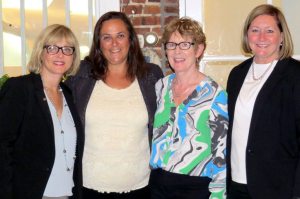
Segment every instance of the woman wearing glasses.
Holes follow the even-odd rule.
[[[228,126],[227,103],[227,94],[216,82],[199,71],[198,65],[206,47],[206,39],[201,27],[196,21],[188,18],[182,18],[171,21],[165,28],[163,35],[163,40],[167,58],[171,67],[175,73],[165,77],[156,83],[157,104],[157,110],[155,114],[151,156],[150,163],[153,169],[150,177],[151,199],[164,199],[171,198],[173,199],[226,198],[225,183],[226,172],[225,157],[226,135]]]
[[[18,77],[9,78],[2,88],[0,94],[0,198],[12,199],[55,199],[80,198],[80,189],[82,181],[81,166],[81,160],[83,148],[83,132],[79,117],[75,111],[75,107],[72,100],[71,92],[61,81],[64,76],[75,74],[79,65],[79,48],[77,40],[69,28],[62,25],[54,25],[50,26],[43,30],[37,39],[28,66],[30,74]]]

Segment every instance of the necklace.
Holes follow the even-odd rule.
[[[63,103],[62,98],[62,90],[59,86],[57,89],[52,90],[47,87],[44,87],[45,93],[47,97],[50,101],[54,107],[57,115],[59,118],[59,115],[61,115],[63,107],[62,106]]]
[[[188,93],[190,90],[190,88],[187,88],[182,91],[176,91],[176,90],[172,84],[172,89],[173,97],[178,97],[185,96],[187,93],[188,95]]]
[[[62,144],[62,151],[64,158],[65,165],[66,167],[66,171],[69,172],[72,170],[73,170],[74,166],[69,166],[68,161],[68,157],[67,159],[68,153],[66,146],[65,139],[65,134],[64,129],[63,129],[61,120],[58,115],[58,113],[55,108],[53,100],[48,96],[50,95],[46,93],[48,92],[45,92],[47,97],[50,101],[53,107],[54,107],[55,113],[56,118],[54,118],[58,121],[59,127],[59,131],[61,136]],[[63,97],[62,93],[62,89],[60,87],[58,90],[60,93],[61,98],[62,96],[63,107],[69,108]],[[74,154],[72,157],[73,161],[75,161],[76,157],[75,151],[76,145],[76,139],[75,137]],[[70,121],[71,119],[73,123],[72,127],[73,126],[75,126],[73,121],[70,117]],[[71,117],[71,114],[68,110],[69,116]],[[46,87],[45,90],[46,91],[47,91]],[[74,164],[74,162],[72,163]],[[63,110],[62,111],[63,113]],[[62,119],[62,116],[61,117]],[[70,157],[70,154],[69,155]]]
[[[254,61],[253,61],[251,65],[252,71],[252,76],[253,80],[257,81],[262,79],[271,68],[272,64],[273,66],[274,59],[268,66],[266,70],[263,72],[261,76],[257,77],[255,77],[254,64],[253,65]]]
[[[178,82],[177,83],[176,79],[174,79],[171,86],[173,97],[181,97],[186,95],[189,94],[189,93],[191,89],[191,87],[188,87],[184,89],[179,88],[179,87],[176,88],[177,85],[178,87]]]
[[[74,166],[70,167],[72,166],[69,166],[67,158],[67,152],[65,142],[65,133],[62,127],[62,125],[60,119],[58,118],[58,114],[57,117],[59,123],[61,136],[62,137],[63,149],[64,160],[65,160],[66,171],[68,171],[68,172],[72,170]],[[73,158],[74,162],[76,158],[75,154],[74,153]],[[67,105],[68,104],[63,105],[66,107]],[[75,145],[76,147],[76,142]]]

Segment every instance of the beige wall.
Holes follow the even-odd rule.
[[[245,19],[250,11],[257,5],[268,2],[265,0],[253,0],[249,1],[245,0],[228,0],[224,1],[218,0],[203,0],[203,22],[204,30],[207,36],[208,45],[205,55],[210,57],[219,56],[244,56],[241,49],[241,33]],[[295,46],[295,54],[300,54],[300,29],[299,22],[300,16],[299,12],[300,4],[300,0],[273,0],[273,5],[281,7],[286,17],[291,30]],[[226,87],[227,78],[230,71],[233,67],[241,62],[232,60],[224,61],[215,61],[205,61],[204,73],[210,76],[217,81],[224,87]]]

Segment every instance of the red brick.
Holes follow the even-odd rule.
[[[159,35],[163,34],[162,33],[162,31],[163,27],[158,27],[160,28],[152,28],[152,31],[157,33]],[[159,23],[158,25],[160,25]]]
[[[138,34],[142,34],[143,35],[149,32],[150,32],[150,28],[135,28],[135,29]]]
[[[174,6],[166,6],[164,11],[167,13],[179,13],[179,8]]]
[[[134,16],[136,17],[131,17],[131,21],[134,26],[138,26],[142,25],[142,17],[140,17]]]
[[[123,6],[127,5],[130,1],[131,0],[120,0],[121,7],[122,6]]]
[[[152,16],[148,16],[146,17],[142,17],[142,24],[145,25],[156,25],[160,24],[160,17]]]
[[[145,3],[147,1],[145,0],[130,0],[134,3]]]
[[[163,30],[164,25],[174,18],[179,18],[179,0],[120,0],[122,11],[128,15],[137,33],[144,35],[149,32],[156,32],[159,38],[158,43],[154,46],[148,46],[156,52],[161,59],[165,60],[164,51],[162,47],[161,38]],[[171,71],[165,63],[162,63],[162,67],[163,67],[165,71]],[[131,12],[134,11],[134,14]],[[163,6],[160,4],[164,4]]]
[[[165,3],[173,3],[178,5],[179,7],[179,1],[177,0],[165,0]]]
[[[123,12],[124,12],[129,15],[135,14],[133,15],[141,14],[143,9],[143,6],[141,5],[130,5],[126,6],[123,10]]]
[[[160,10],[161,11],[159,6],[153,5],[146,5],[144,8],[144,14],[160,14]]]

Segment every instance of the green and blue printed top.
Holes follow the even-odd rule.
[[[153,169],[160,168],[166,171],[193,176],[208,177],[212,179],[209,185],[209,189],[211,193],[210,199],[222,199],[226,198],[226,164],[225,160],[226,152],[226,138],[228,127],[227,98],[227,93],[214,81],[211,78],[207,77],[199,83],[193,92],[180,105],[176,106],[173,100],[171,85],[176,74],[172,74],[160,80],[156,84],[157,106],[157,110],[155,114],[151,156],[150,164]]]

